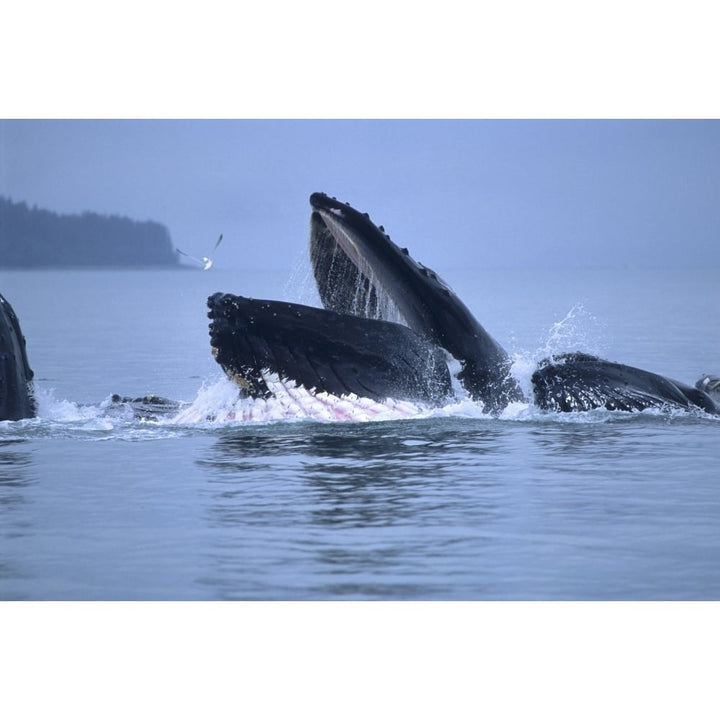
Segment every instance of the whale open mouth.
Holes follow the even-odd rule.
[[[209,298],[211,341],[217,361],[248,395],[260,398],[272,393],[267,380],[270,375],[287,378],[310,390],[340,394],[352,393],[374,399],[397,398],[437,405],[452,395],[448,361],[450,356],[460,364],[457,379],[471,397],[482,402],[489,412],[499,412],[510,402],[521,399],[523,395],[510,373],[511,362],[502,347],[488,334],[465,305],[437,274],[411,257],[407,249],[393,243],[382,226],[375,225],[367,215],[322,193],[311,194],[310,260],[323,308],[312,308],[271,301],[251,301],[240,296],[218,294]]]
[[[336,412],[340,405],[326,397],[364,399],[382,404],[391,399],[436,406],[458,397],[450,377],[449,355],[460,365],[455,376],[465,394],[483,404],[483,412],[498,415],[512,403],[526,401],[512,372],[509,356],[486,331],[460,299],[433,271],[412,259],[407,250],[392,242],[381,226],[376,226],[367,215],[320,192],[311,195],[310,257],[323,308],[217,293],[208,299],[211,343],[216,360],[249,398],[258,400],[293,397],[297,388],[307,407],[319,398],[323,411]],[[539,364],[531,379],[535,404],[541,409],[566,412],[603,408],[630,412],[653,408],[697,409],[719,415],[720,376],[703,376],[694,388],[651,372],[577,352],[552,357]]]

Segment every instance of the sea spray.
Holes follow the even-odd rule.
[[[594,355],[601,355],[607,344],[605,338],[605,326],[580,303],[573,306],[562,319],[554,322],[550,325],[539,345],[533,350],[516,349],[512,354],[512,373],[527,398],[532,398],[532,385],[531,378],[539,362],[547,358],[565,353],[579,351]]]

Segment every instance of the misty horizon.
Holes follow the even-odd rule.
[[[716,121],[606,121],[236,120],[202,121],[0,120],[0,196],[60,214],[94,213],[160,223],[168,227],[173,245],[199,258],[207,254],[221,232],[225,238],[215,265],[229,269],[290,268],[307,249],[310,193],[324,191],[366,213],[419,260],[439,270],[460,266],[470,268],[635,267],[716,266],[720,223],[720,124]]]

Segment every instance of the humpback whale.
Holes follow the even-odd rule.
[[[460,368],[455,377],[466,393],[489,413],[497,416],[512,402],[528,402],[512,374],[510,356],[488,333],[445,281],[429,268],[411,258],[407,249],[399,246],[364,213],[323,193],[310,195],[310,261],[323,309],[269,300],[255,300],[227,293],[216,293],[208,299],[211,347],[217,361],[248,397],[267,397],[272,391],[266,379],[271,376],[292,381],[310,391],[341,395],[350,393],[375,399],[396,398],[439,406],[455,395],[448,363],[454,359]],[[534,404],[544,410],[558,412],[585,411],[595,409],[637,411],[649,408],[697,410],[720,415],[720,378],[706,375],[693,387],[647,371],[582,353],[566,353],[541,361],[531,379]]]
[[[32,385],[33,372],[29,365],[26,352],[26,343],[17,316],[9,302],[0,293],[0,420],[18,420],[35,416],[36,412],[36,405]]]

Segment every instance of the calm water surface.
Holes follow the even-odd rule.
[[[268,423],[146,423],[106,410],[108,395],[154,393],[192,403],[203,389],[225,382],[209,351],[204,298],[217,290],[278,299],[313,301],[307,284],[281,273],[212,272],[0,272],[0,288],[19,314],[42,401],[39,419],[0,424],[0,599],[720,599],[720,421],[681,413],[545,415],[528,406],[493,420],[464,404],[420,418],[362,423],[283,421]],[[720,290],[716,271],[569,271],[563,281],[529,272],[444,271],[438,268],[489,330],[517,359],[516,372],[526,387],[533,363],[551,351],[582,349],[694,383],[702,372],[720,372]]]

